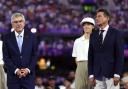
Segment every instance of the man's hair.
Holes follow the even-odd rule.
[[[15,18],[19,17],[22,17],[25,22],[25,18],[23,14],[18,12],[15,13],[13,13],[11,17],[11,23],[12,23],[14,18],[17,17]]]
[[[109,17],[110,19],[110,14],[109,13],[106,9],[102,8],[101,8],[97,10],[96,13],[97,14],[99,12],[103,12],[105,16]]]

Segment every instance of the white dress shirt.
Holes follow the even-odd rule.
[[[74,43],[72,55],[72,57],[75,57],[76,59],[76,61],[84,61],[88,60],[88,53],[89,43],[89,39],[85,39],[84,35],[82,36],[81,37],[76,39]]]
[[[20,35],[23,41],[24,33],[24,29],[20,34],[15,31],[15,35],[17,42],[18,40],[18,36]]]

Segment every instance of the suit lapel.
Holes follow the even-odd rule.
[[[105,42],[109,42],[109,37],[111,36],[112,32],[111,28],[109,27],[108,31],[107,32],[103,42],[103,46],[107,43]],[[99,29],[98,28],[96,32],[95,36],[96,35],[97,44],[98,46],[98,41],[99,33]]]
[[[24,35],[22,47],[21,53],[23,53],[25,49],[26,47],[27,49],[27,43],[29,43],[29,34],[28,36],[27,32],[24,31]]]
[[[112,32],[111,33],[112,29],[111,31],[110,26],[105,37],[103,42],[103,46],[106,42],[109,42],[109,37],[111,36]]]
[[[99,33],[99,28],[96,32],[96,37],[98,41]]]
[[[16,51],[20,53],[20,52],[17,42],[15,35],[15,34],[16,33],[12,32],[10,40],[12,40],[12,44],[13,42],[14,47],[16,47]]]
[[[95,37],[97,46],[98,45],[100,44],[98,43],[99,41],[98,42],[99,38],[99,29],[97,29],[96,32]]]

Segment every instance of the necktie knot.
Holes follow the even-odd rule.
[[[102,34],[104,31],[105,30],[100,30],[100,34]]]
[[[21,35],[16,36],[19,38],[20,38],[23,36]]]

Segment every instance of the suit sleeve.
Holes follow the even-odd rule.
[[[116,59],[115,64],[115,74],[117,74],[121,75],[123,69],[124,59],[124,44],[122,31],[121,33],[119,30],[116,36],[116,40],[115,45],[116,49],[115,47],[115,61]]]
[[[92,41],[92,37],[91,35],[89,43],[88,56],[88,73],[89,75],[93,75],[93,57],[94,59],[93,55],[94,57],[93,48]]]
[[[34,70],[35,70],[35,66],[37,62],[37,39],[35,35],[33,34],[32,33],[32,38],[33,42],[32,40],[33,44],[32,42],[32,47],[31,60],[29,64],[28,69],[30,69],[30,72]]]
[[[16,67],[16,65],[14,65],[14,63],[12,62],[10,54],[9,54],[8,43],[7,42],[8,39],[7,39],[7,36],[5,36],[3,37],[3,46],[2,46],[2,50],[3,50],[3,61],[4,61],[6,69],[7,68],[7,71],[11,72],[11,73],[14,73],[17,67]],[[9,69],[9,70],[8,70]]]

